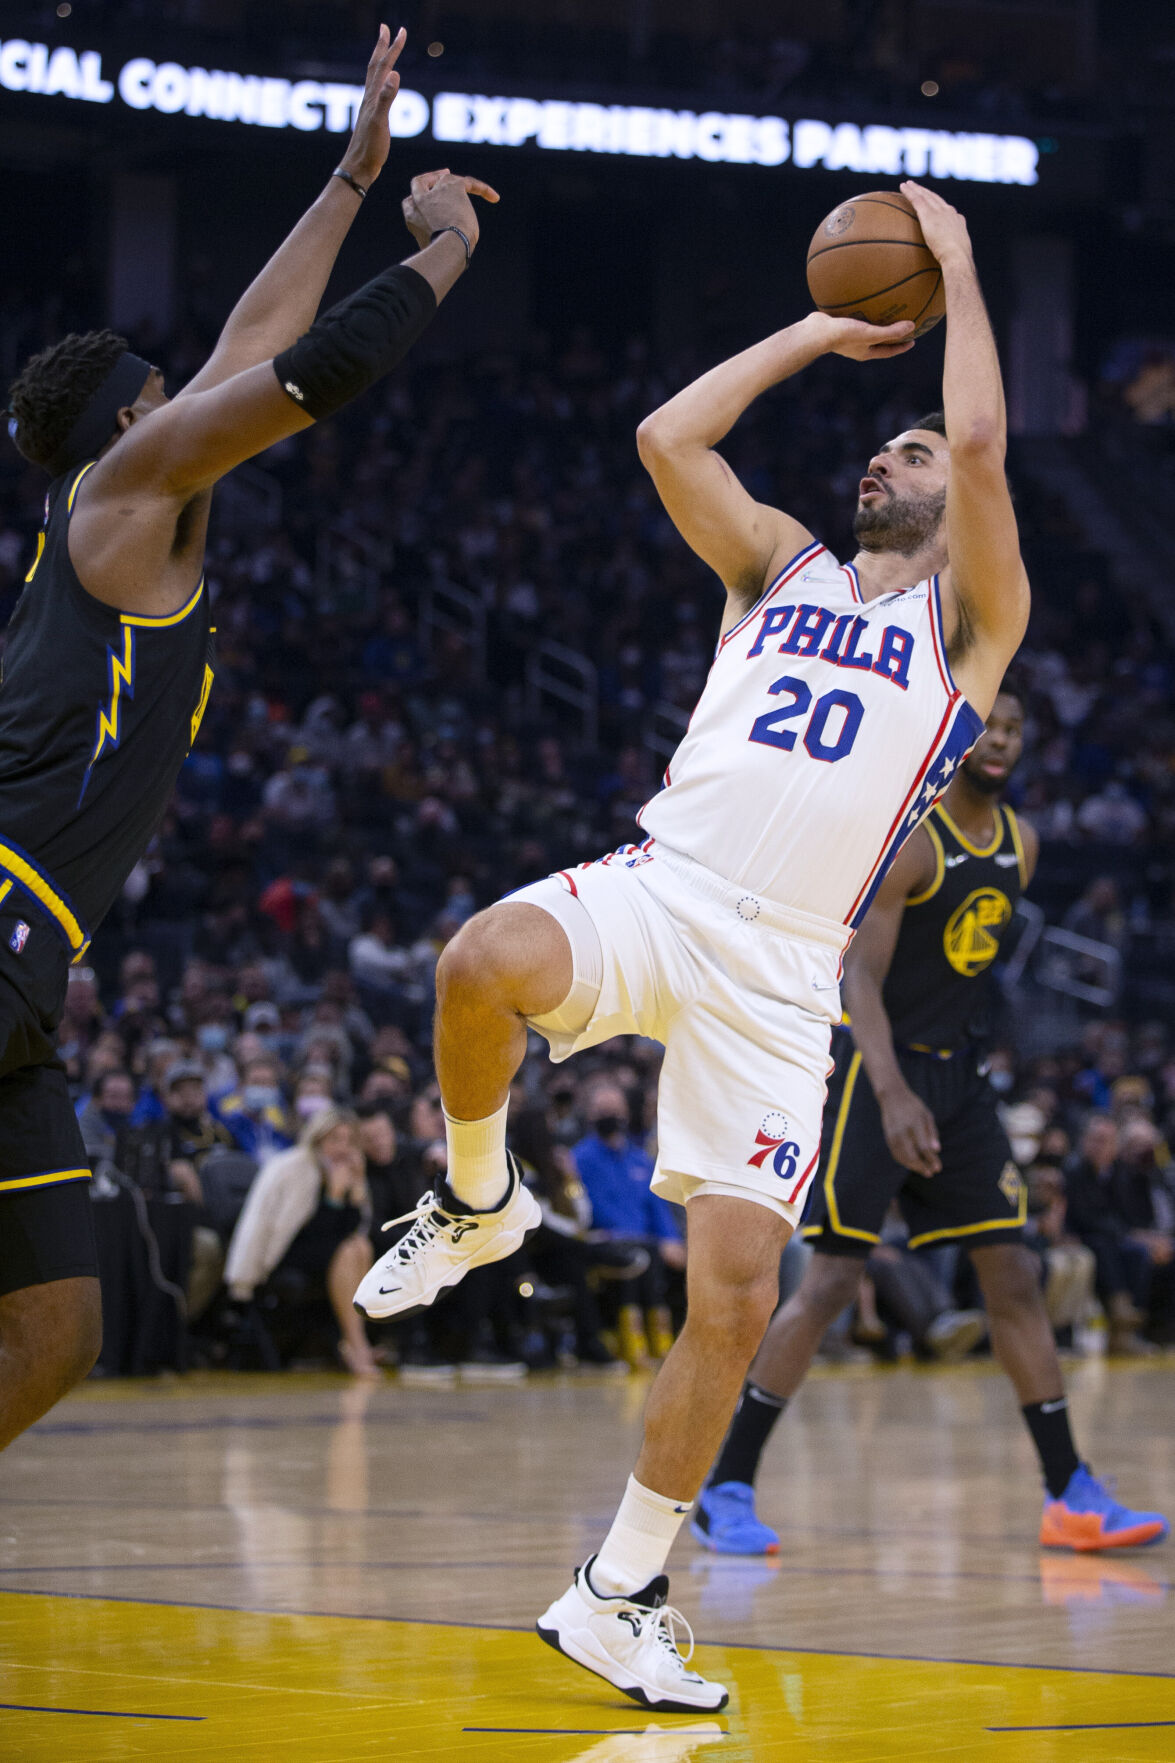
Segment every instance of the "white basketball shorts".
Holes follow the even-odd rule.
[[[666,1049],[659,1090],[657,1163],[652,1187],[668,1200],[684,1203],[700,1191],[729,1194],[764,1204],[796,1226],[818,1161],[832,1025],[840,1020],[840,960],[848,938],[844,927],[760,899],[686,857],[651,840],[524,888],[508,897],[510,903],[539,905],[562,923],[576,949],[575,919],[586,909],[598,935],[603,958],[598,994],[578,1027],[565,1007],[530,1024],[548,1040],[554,1062],[619,1035],[636,1034],[660,1041]]]

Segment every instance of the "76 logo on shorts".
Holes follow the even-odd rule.
[[[756,1149],[748,1160],[748,1166],[762,1169],[770,1157],[772,1170],[782,1180],[787,1181],[794,1175],[800,1155],[800,1146],[788,1137],[790,1123],[786,1115],[775,1110],[766,1115],[756,1136]]]

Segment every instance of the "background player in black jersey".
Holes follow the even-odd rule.
[[[332,413],[396,364],[466,267],[479,235],[470,193],[498,200],[486,185],[442,171],[415,178],[403,214],[420,250],[314,321],[341,244],[389,150],[388,112],[399,84],[395,65],[406,39],[381,26],[352,140],[327,186],[236,305],[206,366],[170,401],[160,374],[110,331],[69,337],[30,360],[9,391],[10,432],[21,452],[53,477],[38,552],[7,634],[0,702],[0,1449],[89,1372],[100,1346],[100,1304],[85,1155],[54,1040],[69,973],[157,827],[205,709],[216,666],[202,568],[212,486],[236,465]]]
[[[786,1402],[800,1387],[826,1328],[851,1301],[895,1197],[907,1222],[910,1247],[957,1242],[969,1250],[982,1288],[994,1353],[1012,1382],[1041,1462],[1046,1490],[1040,1542],[1083,1550],[1157,1543],[1168,1533],[1165,1518],[1121,1507],[1080,1461],[1073,1444],[1060,1364],[1041,1292],[1037,1261],[1021,1240],[1027,1196],[981,1063],[995,998],[991,966],[1019,895],[1035,869],[1039,840],[998,799],[1022,750],[1022,701],[1005,682],[981,736],[941,802],[901,850],[846,956],[842,994],[852,1033],[842,1031],[824,1117],[821,1163],[804,1232],[816,1249],[798,1291],[776,1314],[754,1361],[728,1436],[691,1523],[695,1537],[719,1553],[776,1553],[780,1539],[754,1512],[754,1483],[762,1450]]]

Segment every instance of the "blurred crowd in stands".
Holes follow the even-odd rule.
[[[441,1165],[444,1132],[428,1053],[437,953],[471,913],[522,883],[625,843],[706,676],[720,610],[716,584],[671,529],[636,458],[636,422],[708,361],[657,362],[640,339],[608,354],[584,331],[520,355],[411,364],[342,417],[274,450],[222,490],[207,564],[220,659],[211,704],[164,825],[71,983],[61,1040],[110,1224],[107,1370],[139,1369],[192,1354],[243,1366],[298,1358],[308,1317],[356,1374],[373,1374],[380,1351],[417,1375],[519,1376],[531,1365],[638,1363],[665,1350],[682,1311],[680,1220],[646,1193],[655,1143],[656,1048],[611,1047],[557,1069],[536,1052],[521,1074],[513,1128],[544,1205],[545,1229],[522,1261],[479,1272],[436,1317],[367,1339],[349,1300],[387,1219],[407,1213]],[[1068,996],[1061,1030],[1029,1032],[1050,1001],[1033,991],[992,1071],[1019,1129],[1043,1265],[1083,1264],[1122,1351],[1170,1334],[1175,1217],[1167,1143],[1175,1126],[1175,1049],[1158,1020],[1174,997],[1175,657],[1145,600],[1127,593],[1062,504],[1035,484],[1024,442],[1012,462],[1035,611],[1018,669],[1027,686],[1026,754],[1011,793],[1043,837],[1034,897],[1047,919],[1120,961],[1111,1014]],[[785,503],[843,557],[859,474],[873,450],[934,398],[830,361],[758,404],[732,437],[728,456],[754,495]],[[31,555],[45,484],[9,450],[0,469],[0,618],[12,609]],[[551,641],[577,654],[595,684],[590,711],[542,697],[532,665]],[[195,321],[170,346],[148,345],[180,384],[208,345]],[[6,339],[26,351],[62,327],[57,308],[13,318]],[[939,1268],[947,1303],[965,1305],[965,1269]],[[179,1323],[169,1341],[153,1307],[165,1290]],[[1056,1311],[1066,1329],[1086,1320],[1076,1299]],[[887,1338],[920,1332],[880,1315]]]

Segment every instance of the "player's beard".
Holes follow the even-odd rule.
[[[893,552],[910,557],[934,541],[945,511],[946,488],[932,495],[916,497],[889,492],[871,506],[858,506],[854,517],[853,533],[863,551]]]
[[[963,762],[962,770],[967,779],[968,784],[978,793],[994,797],[1000,795],[1007,785],[1008,779],[1007,775],[993,776],[983,772],[974,755],[970,755]]]

